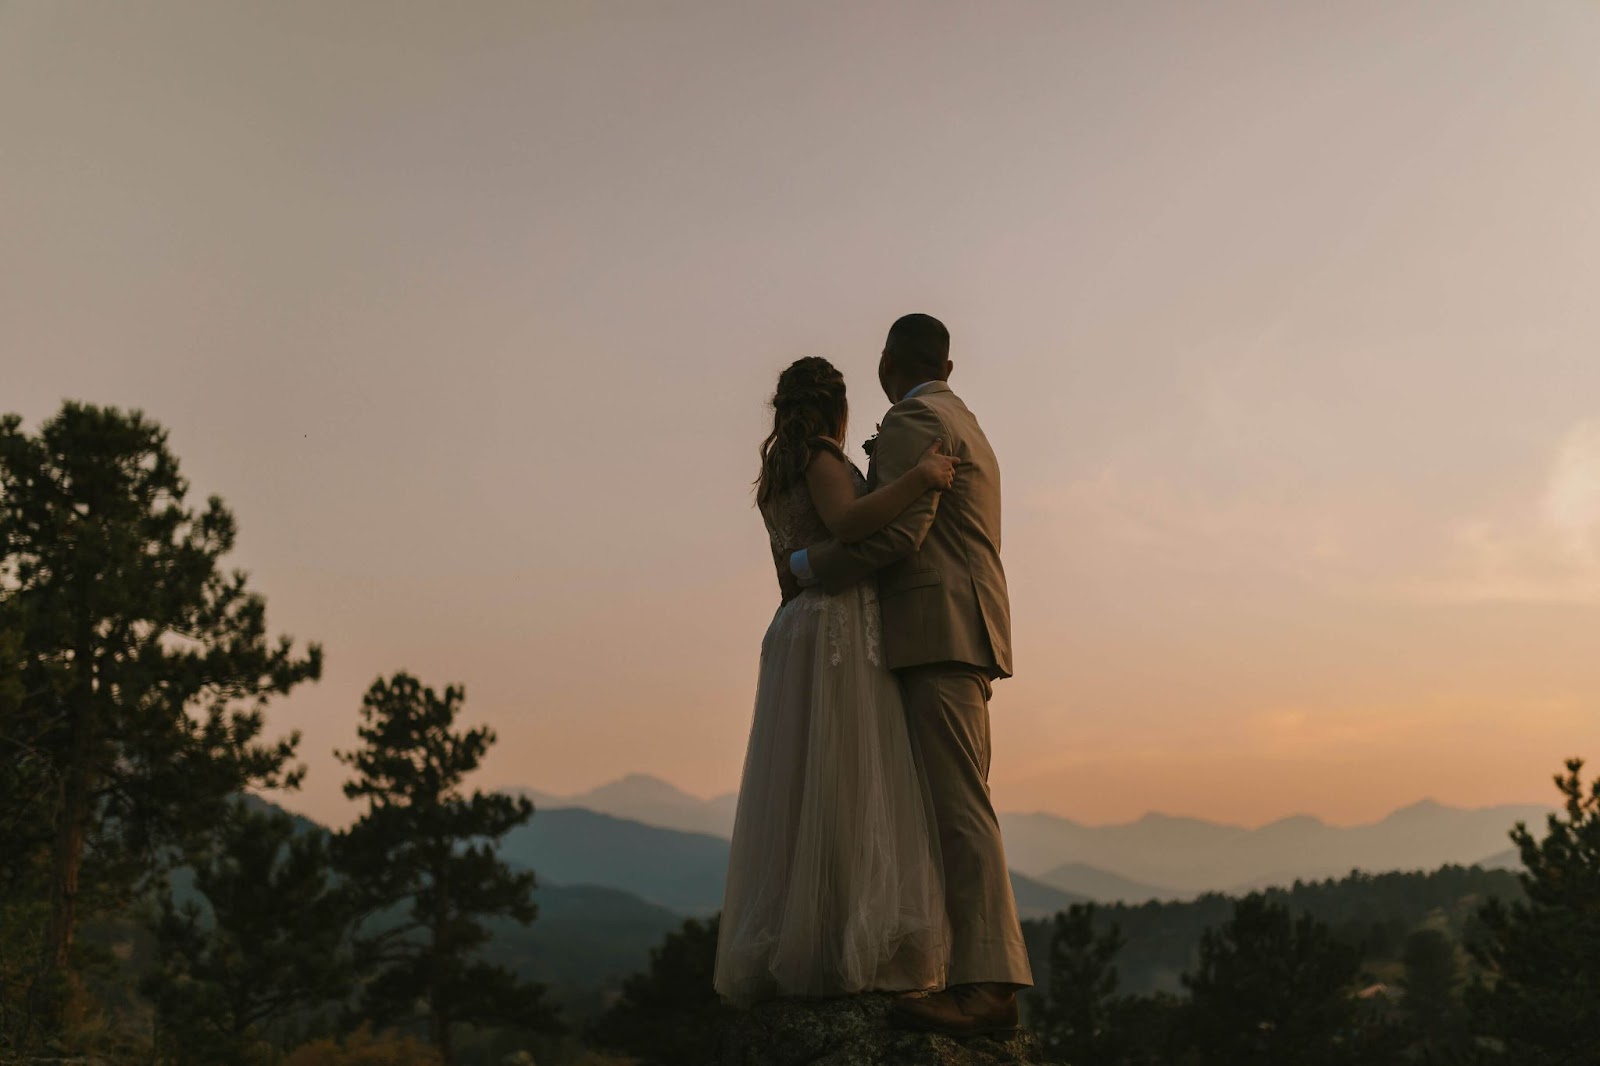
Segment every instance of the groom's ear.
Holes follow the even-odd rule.
[[[953,360],[946,359],[944,366],[944,370],[943,379],[948,381],[951,376],[953,369]]]

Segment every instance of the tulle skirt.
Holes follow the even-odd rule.
[[[723,1000],[740,1006],[777,996],[833,996],[868,990],[909,990],[943,986],[948,934],[929,798],[912,753],[899,686],[882,662],[877,599],[869,583],[833,596],[811,588],[778,609],[763,640],[755,707],[736,813],[719,935],[714,984]]]

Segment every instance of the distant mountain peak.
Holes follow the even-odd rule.
[[[627,773],[609,784],[614,785],[628,785],[655,786],[679,792],[675,787],[658,776],[642,772]]]
[[[584,798],[599,798],[626,799],[637,802],[685,802],[694,803],[703,802],[700,798],[687,793],[661,778],[646,773],[631,773],[611,782],[599,786],[584,794]]]
[[[1448,811],[1459,810],[1442,803],[1431,797],[1427,797],[1393,811],[1383,820],[1401,820],[1412,818],[1433,816]]]
[[[651,773],[627,773],[616,780],[591,789],[590,792],[614,791],[612,789],[639,789],[643,791],[659,792],[663,795],[689,795],[683,789]]]
[[[1262,825],[1257,831],[1277,831],[1313,829],[1326,827],[1327,823],[1318,816],[1303,813],[1283,817]]]
[[[730,837],[735,810],[735,796],[727,794],[705,799],[687,792],[660,778],[646,773],[631,773],[584,792],[558,796],[545,794],[529,789],[512,790],[530,796],[541,809],[582,808],[654,826]]]

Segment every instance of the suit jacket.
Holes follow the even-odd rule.
[[[912,468],[932,439],[942,438],[944,452],[960,457],[953,486],[944,492],[924,494],[885,528],[857,543],[829,541],[808,550],[810,569],[826,590],[836,591],[877,573],[887,664],[892,670],[939,662],[958,662],[977,666],[993,678],[1012,676],[1008,589],[1001,561],[1001,496],[999,464],[974,415],[945,382],[934,382],[892,407],[881,423],[869,468],[869,484],[875,486]]]

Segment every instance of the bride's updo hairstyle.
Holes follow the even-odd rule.
[[[794,362],[781,373],[771,404],[774,411],[774,427],[760,447],[761,467],[757,483],[757,500],[760,504],[802,479],[818,437],[843,439],[848,413],[844,377],[830,362],[820,357],[805,357]]]

